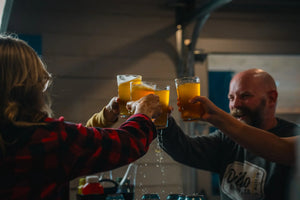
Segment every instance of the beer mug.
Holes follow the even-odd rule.
[[[130,84],[130,88],[131,100],[134,101],[138,100],[144,96],[148,95],[149,94],[155,94],[156,84],[149,82],[143,81],[141,82],[131,82]]]
[[[131,115],[129,111],[126,109],[126,105],[129,100],[130,102],[131,97],[130,92],[130,84],[131,82],[140,83],[142,80],[142,76],[140,75],[124,74],[126,75],[117,75],[118,91],[119,102],[120,110],[120,117],[122,118],[126,118],[130,116]]]
[[[196,96],[200,96],[200,78],[198,77],[183,77],[181,78],[176,78],[175,81],[177,93],[178,98],[179,98],[181,109],[181,118],[185,121],[192,121],[200,119],[203,109],[200,104],[200,102],[194,103],[189,103],[189,100]]]

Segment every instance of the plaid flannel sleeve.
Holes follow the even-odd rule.
[[[152,121],[145,115],[137,114],[132,116],[117,129],[109,128],[99,128],[94,127],[88,128],[79,124],[70,124],[64,123],[64,127],[65,133],[63,133],[61,138],[62,148],[62,153],[66,159],[63,161],[65,170],[69,176],[76,177],[108,170],[114,169],[133,162],[144,155],[148,150],[149,146],[157,134],[156,129]]]

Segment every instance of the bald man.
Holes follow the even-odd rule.
[[[273,78],[269,74],[262,70],[258,69],[251,69],[239,73],[235,75],[232,79],[230,83],[230,87],[228,96],[229,102],[229,107],[232,115],[238,119],[238,120],[243,121],[248,124],[265,130],[268,130],[276,126],[277,122],[275,116],[276,104],[278,95],[275,82]]]
[[[276,140],[266,138],[257,140],[253,137],[249,137],[249,143],[254,147],[256,142],[260,147],[255,150],[247,148],[250,145],[245,145],[245,136],[242,144],[240,143],[238,131],[243,137],[247,130],[241,128],[240,123],[246,124],[272,134],[277,137],[292,137],[300,134],[300,127],[290,122],[275,117],[275,113],[278,93],[274,79],[266,72],[260,69],[250,69],[239,73],[234,76],[231,81],[228,95],[230,112],[235,119],[229,117],[213,109],[208,111],[220,117],[216,118],[208,120],[219,129],[210,134],[196,137],[191,137],[184,133],[171,116],[169,122],[168,128],[163,130],[159,139],[161,147],[175,160],[183,164],[196,168],[211,171],[219,174],[220,184],[220,194],[221,200],[280,200],[287,199],[289,188],[289,182],[292,169],[291,163],[276,162],[268,157],[262,157],[260,152],[265,144],[269,146]],[[193,102],[199,101],[209,104],[210,102],[200,97],[196,97],[190,100]],[[201,116],[204,118],[210,116],[206,113]],[[259,131],[254,134],[260,134]]]

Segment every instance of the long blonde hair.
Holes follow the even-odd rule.
[[[7,125],[12,124],[18,126],[29,126],[41,123],[44,118],[52,115],[49,98],[46,90],[51,80],[51,76],[46,69],[45,66],[35,51],[25,42],[14,36],[8,35],[0,35],[0,115],[0,130]],[[4,145],[1,132],[0,133],[0,146],[3,147]]]

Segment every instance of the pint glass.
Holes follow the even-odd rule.
[[[167,128],[168,116],[169,99],[170,93],[170,86],[163,87],[161,86],[157,86],[155,92],[155,94],[159,96],[159,99],[162,106],[162,114],[156,119],[154,123],[155,123],[157,129],[162,129]]]
[[[136,75],[127,74],[123,75],[117,75],[118,91],[119,100],[120,112],[120,117],[122,118],[126,118],[130,116],[131,115],[126,108],[126,105],[128,101],[130,101],[131,98],[130,93],[130,82],[140,83],[142,79],[142,76],[140,75]]]
[[[133,101],[135,101],[149,94],[154,94],[155,92],[156,85],[154,83],[148,82],[142,81],[144,82],[132,82],[130,83],[131,99]]]
[[[184,122],[185,121],[192,121],[200,119],[202,111],[202,108],[199,102],[193,104],[188,102],[190,101],[189,100],[196,96],[200,96],[200,78],[198,77],[184,77],[180,78],[176,78],[175,81],[177,93],[178,98],[179,98],[181,109],[181,116]]]

